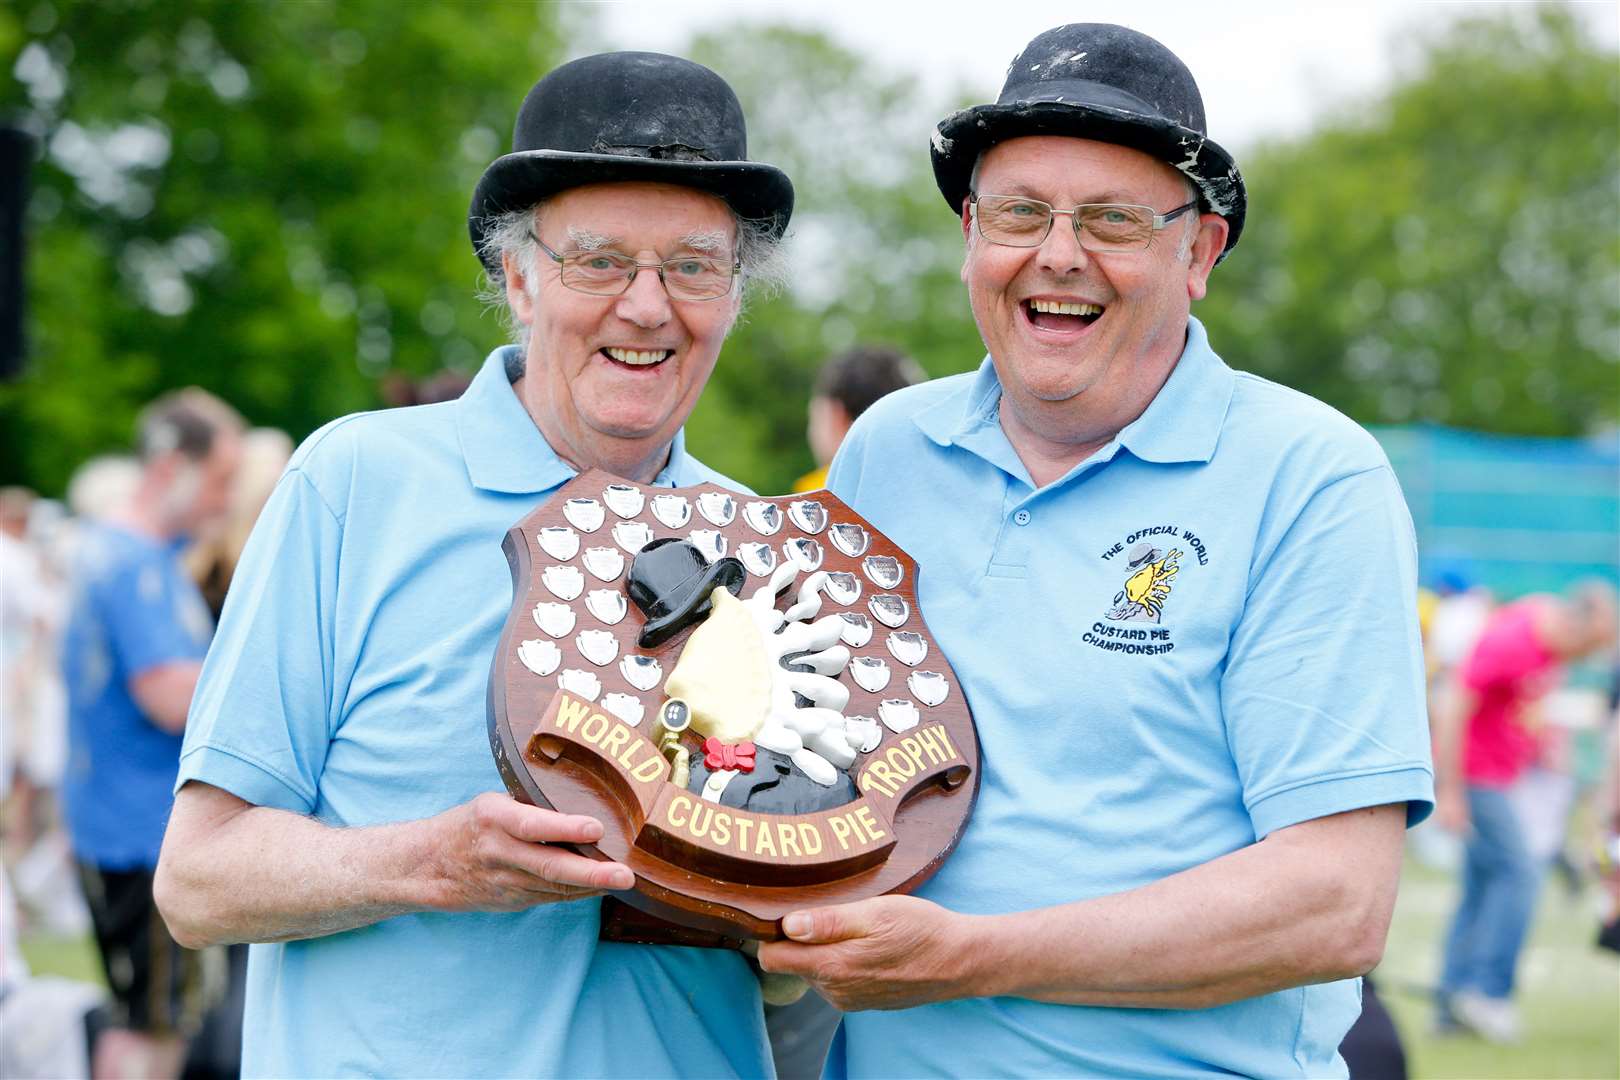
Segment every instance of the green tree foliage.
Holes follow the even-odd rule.
[[[1198,311],[1228,361],[1304,390],[1366,423],[1432,422],[1513,433],[1575,436],[1614,422],[1620,407],[1620,57],[1590,40],[1567,8],[1538,5],[1489,18],[1468,18],[1412,45],[1402,75],[1388,93],[1294,141],[1265,146],[1242,157],[1250,189],[1250,219],[1240,246],[1212,278],[1211,298]]]
[[[545,6],[395,3],[391,0],[283,3],[223,0],[26,0],[0,7],[0,59],[5,71],[0,120],[32,131],[42,141],[29,212],[29,367],[23,379],[0,389],[0,472],[54,493],[87,454],[128,447],[134,410],[162,390],[194,382],[236,403],[253,423],[281,426],[298,438],[329,418],[378,404],[377,375],[474,367],[500,334],[473,297],[478,271],[462,227],[472,187],[488,162],[508,148],[516,102],[561,51],[551,8]]]
[[[737,92],[749,120],[749,156],[776,164],[790,174],[796,187],[796,207],[788,243],[792,283],[785,295],[752,306],[728,342],[714,377],[688,427],[691,446],[704,460],[765,492],[781,492],[813,465],[805,440],[806,405],[817,369],[827,357],[857,342],[889,343],[907,350],[934,376],[972,368],[984,355],[958,277],[962,254],[961,228],[934,185],[927,138],[944,109],[925,99],[912,77],[881,72],[877,64],[818,33],[775,26],[739,26],[695,40],[685,54],[721,73]]]

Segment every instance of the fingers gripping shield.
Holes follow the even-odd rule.
[[[917,567],[904,552],[833,496],[738,500],[720,488],[650,489],[593,470],[576,478],[507,532],[504,547],[514,578],[514,601],[491,666],[488,737],[503,781],[518,800],[601,820],[605,834],[580,852],[630,866],[637,884],[604,908],[604,938],[711,945],[780,938],[779,919],[793,908],[913,890],[930,876],[957,843],[978,789],[978,748],[967,701],[916,600]]]

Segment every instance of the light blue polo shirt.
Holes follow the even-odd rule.
[[[507,530],[575,474],[548,446],[506,379],[504,350],[495,351],[459,401],[346,417],[319,430],[298,450],[253,532],[233,583],[189,718],[178,781],[203,780],[252,803],[309,815],[330,826],[366,826],[428,817],[502,786],[486,734],[486,684],[492,655],[514,594],[501,542]],[[242,1055],[244,1075],[277,1077],[394,1076],[758,1076],[771,1074],[756,977],[733,951],[599,943],[599,900],[546,905],[517,914],[417,914],[311,940],[252,946]],[[658,485],[735,484],[689,457],[678,435]]]
[[[960,846],[918,894],[960,912],[1005,914],[1131,890],[1247,846],[1280,827],[1355,808],[1405,801],[1413,823],[1433,807],[1415,593],[1415,545],[1408,512],[1386,459],[1373,439],[1343,416],[1305,395],[1224,366],[1193,319],[1179,364],[1143,416],[1060,480],[1036,491],[997,421],[1001,389],[992,366],[891,394],[862,416],[835,459],[828,486],[918,560],[918,604],[970,701],[982,749],[982,789]],[[828,1063],[830,1076],[1189,1076],[1226,1073],[1260,1077],[1344,1075],[1336,1047],[1359,1011],[1359,980],[1345,980],[1194,1011],[1073,1007],[1005,997],[847,1016]],[[1086,949],[1086,942],[1052,941],[1052,948]]]

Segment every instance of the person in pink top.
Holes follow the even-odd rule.
[[[1565,663],[1614,647],[1616,631],[1615,590],[1605,583],[1584,583],[1564,598],[1541,595],[1527,597],[1496,610],[1458,670],[1434,715],[1437,818],[1442,826],[1467,838],[1462,893],[1447,936],[1439,992],[1440,1028],[1465,1027],[1492,1041],[1511,1042],[1519,1037],[1519,1023],[1512,996],[1517,959],[1534,910],[1541,869],[1529,852],[1509,792],[1540,755],[1540,705],[1545,696],[1563,680]]]

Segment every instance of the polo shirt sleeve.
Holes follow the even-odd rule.
[[[131,679],[166,664],[200,659],[207,640],[206,626],[198,627],[197,620],[206,620],[206,610],[194,585],[184,577],[177,559],[156,554],[134,561],[98,578],[94,586],[94,604],[120,667]]]
[[[189,716],[176,787],[194,779],[219,787],[250,803],[308,814],[314,810],[330,737],[333,693],[334,619],[342,529],[341,521],[297,462],[281,479],[255,526],[235,574],[214,642],[207,658]]]
[[[1256,837],[1306,820],[1368,806],[1405,802],[1409,826],[1429,815],[1433,799],[1420,638],[1416,614],[1416,548],[1409,515],[1392,471],[1382,464],[1320,485],[1274,535],[1263,536],[1251,568],[1246,606],[1231,638],[1221,693],[1227,735]]]

